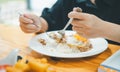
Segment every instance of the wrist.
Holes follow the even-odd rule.
[[[106,26],[107,27],[106,25],[106,21],[103,20],[98,18],[94,24],[94,27],[98,37],[101,37],[106,38],[106,33],[107,35],[106,28],[107,30]]]
[[[101,30],[100,34],[101,32],[101,37],[106,38],[107,38],[110,32],[109,30],[108,32],[108,27],[109,29],[108,24],[106,21],[102,20],[100,24],[101,25],[101,29],[99,30]]]
[[[115,41],[116,42],[120,42],[120,25],[115,24],[110,22],[104,21],[104,26],[102,30],[103,30],[103,37],[109,40]]]

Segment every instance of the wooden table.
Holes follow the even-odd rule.
[[[0,59],[6,56],[11,50],[15,48],[19,48],[20,50],[20,51],[19,55],[24,56],[28,55],[29,56],[40,58],[42,57],[46,57],[48,58],[47,56],[41,55],[35,52],[30,50],[28,46],[28,43],[30,39],[35,35],[33,34],[27,34],[23,33],[19,27],[20,26],[13,26],[0,24]],[[101,54],[90,57],[83,58],[73,59],[61,59],[56,62],[50,59],[49,58],[49,63],[50,63],[52,67],[56,68],[57,72],[97,72],[97,69],[101,62],[102,62],[114,53],[119,49],[120,49],[120,46],[114,45],[109,44],[109,46],[107,50],[102,53]]]

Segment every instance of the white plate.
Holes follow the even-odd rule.
[[[56,52],[57,51],[53,51],[47,48],[43,48],[43,45],[39,43],[41,42],[38,41],[38,39],[43,38],[45,39],[49,37],[45,34],[47,33],[43,33],[38,35],[37,35],[30,40],[29,45],[31,49],[39,53],[50,56],[54,57],[65,58],[78,58],[92,56],[100,53],[104,51],[108,48],[108,42],[103,38],[98,38],[90,39],[90,41],[92,45],[93,48],[91,50],[84,52],[75,53],[71,53],[67,54],[68,53],[64,54],[66,53],[62,53],[58,51]],[[70,35],[76,33],[73,31],[66,31],[66,33],[65,31],[66,35]],[[54,32],[58,32],[56,31],[51,31]],[[48,38],[47,40],[49,40]]]

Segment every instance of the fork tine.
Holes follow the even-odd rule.
[[[58,33],[62,35],[63,37],[65,35],[65,31],[68,26],[69,26],[73,19],[74,18],[70,18],[69,20],[63,29],[58,31]]]

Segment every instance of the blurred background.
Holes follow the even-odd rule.
[[[19,13],[22,13],[20,14],[25,13],[30,13],[28,12],[33,13],[37,15],[40,16],[42,11],[45,7],[51,8],[51,6],[58,0],[0,0],[0,24],[16,25],[19,25],[19,20],[18,22],[19,17]]]

